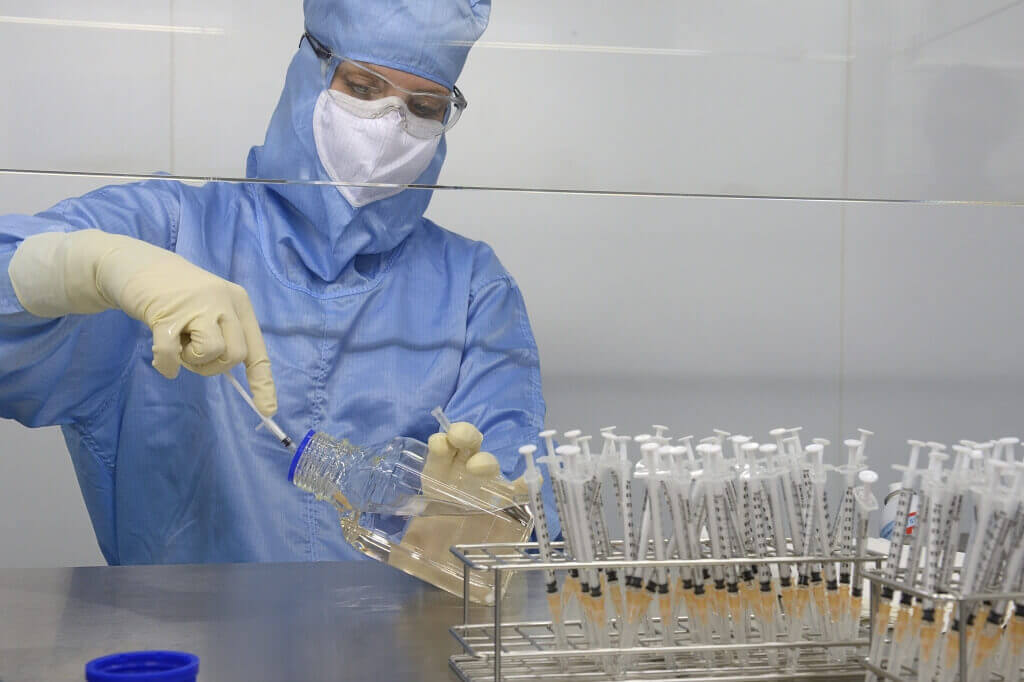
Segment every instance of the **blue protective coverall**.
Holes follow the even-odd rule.
[[[507,476],[521,471],[516,446],[535,440],[545,418],[537,350],[519,288],[488,246],[446,231],[423,217],[431,193],[413,189],[354,210],[333,186],[211,183],[201,187],[158,180],[103,188],[33,216],[9,215],[0,218],[0,414],[29,426],[61,425],[101,550],[110,564],[344,559],[362,557],[343,541],[334,508],[292,488],[286,478],[290,458],[268,433],[254,430],[256,418],[222,378],[204,378],[186,371],[170,382],[153,370],[150,329],[119,311],[45,319],[26,313],[15,296],[6,270],[19,241],[38,232],[95,228],[126,235],[175,251],[196,265],[245,287],[260,320],[278,389],[278,422],[295,437],[313,428],[364,443],[379,443],[399,434],[425,439],[438,429],[428,411],[441,404],[452,419],[471,421],[485,434],[484,448],[496,454]],[[471,44],[487,25],[488,1],[356,0],[308,0],[305,5],[307,29],[351,57],[415,73],[452,87]],[[304,40],[292,61],[263,145],[250,151],[246,177],[329,180],[317,157],[311,126],[314,103],[332,76]],[[435,183],[445,155],[444,140],[418,183]]]

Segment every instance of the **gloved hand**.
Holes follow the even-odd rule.
[[[483,435],[469,422],[458,422],[452,424],[447,433],[435,433],[428,440],[429,453],[427,463],[436,468],[436,478],[447,481],[469,475],[480,477],[492,478],[500,473],[499,463],[492,453],[480,451]]]
[[[489,510],[463,516],[428,516],[411,519],[401,544],[406,549],[390,552],[389,564],[456,594],[462,594],[462,564],[450,553],[450,546],[459,544],[523,542],[528,539],[530,528],[503,512],[493,512]],[[433,434],[428,441],[428,453],[421,478],[424,494],[450,500],[453,487],[468,500],[502,508],[515,506],[525,500],[527,489],[522,481],[510,482],[502,476],[498,460],[490,453],[481,451],[483,436],[473,425],[465,422],[451,424],[448,433]],[[486,602],[493,588],[491,572],[472,572],[471,599],[478,602]]]
[[[277,411],[277,401],[268,355],[257,320],[245,289],[193,265],[177,254],[136,239],[95,230],[84,230],[70,233],[55,232],[35,235],[24,240],[10,261],[9,276],[18,299],[28,312],[41,317],[57,317],[69,314],[91,314],[116,307],[150,327],[153,335],[153,366],[167,378],[175,379],[181,366],[206,377],[224,372],[240,362],[245,363],[249,386],[258,409],[268,417]]]

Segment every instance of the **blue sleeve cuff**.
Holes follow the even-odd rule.
[[[0,315],[8,315],[26,312],[16,295],[8,272],[10,261],[14,254],[15,248],[8,249],[4,248],[0,253]]]

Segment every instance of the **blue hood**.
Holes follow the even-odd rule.
[[[392,0],[306,0],[306,29],[338,54],[411,72],[450,87],[460,72],[471,44],[483,31],[489,14],[489,0],[396,1]],[[433,194],[426,190],[409,190],[356,209],[333,186],[267,185],[269,193],[283,199],[285,205],[272,212],[264,229],[265,255],[287,270],[293,283],[302,286],[307,282],[294,282],[296,269],[306,269],[314,287],[337,281],[358,255],[383,254],[397,247],[419,224]],[[246,173],[249,178],[331,181],[317,156],[312,127],[314,105],[332,78],[334,63],[325,68],[307,41],[302,41],[288,69],[284,89],[268,128],[264,144],[250,150]],[[446,154],[446,144],[443,138],[428,168],[417,178],[416,184],[435,184]]]

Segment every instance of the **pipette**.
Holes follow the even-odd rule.
[[[551,542],[541,490],[543,479],[541,473],[534,465],[534,454],[537,448],[533,444],[520,447],[518,451],[526,462],[526,471],[522,479],[526,483],[530,496],[540,557],[545,563],[552,562]],[[546,583],[547,599],[552,617],[556,646],[564,650],[568,645],[562,608],[562,598],[559,593],[556,575],[554,569],[546,569]]]
[[[227,380],[243,399],[246,403],[261,420],[261,424],[256,428],[266,427],[269,432],[287,449],[293,453],[296,449],[295,444],[276,423],[272,418],[263,415],[256,406],[252,398],[243,386],[236,380],[232,374],[227,372],[223,374]]]

